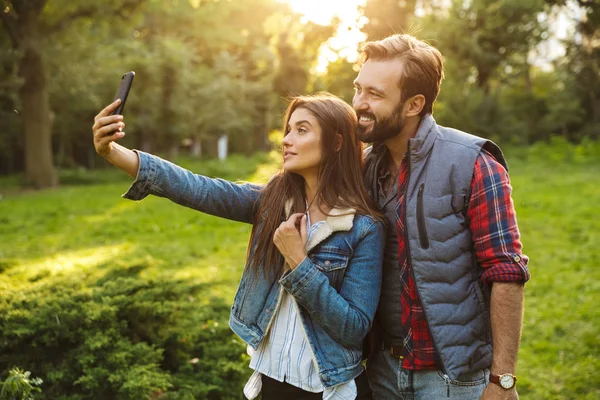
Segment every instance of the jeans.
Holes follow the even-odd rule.
[[[373,400],[434,400],[438,399],[465,400],[478,400],[489,381],[489,370],[482,370],[469,375],[461,376],[461,381],[453,381],[446,377],[442,371],[436,370],[429,370],[413,371],[402,368],[402,360],[392,355],[389,350],[382,350],[378,348],[372,352],[368,360],[367,368],[369,381],[373,394]]]

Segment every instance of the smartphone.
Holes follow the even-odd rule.
[[[119,98],[121,102],[115,111],[112,112],[111,115],[122,115],[123,111],[130,89],[132,85],[135,74],[133,70],[124,74],[121,79],[117,92],[113,101]]]

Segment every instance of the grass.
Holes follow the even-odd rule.
[[[152,277],[169,276],[188,280],[191,285],[206,284],[209,295],[231,303],[244,263],[250,226],[211,217],[170,203],[165,199],[149,198],[141,202],[130,202],[119,197],[128,188],[128,177],[113,170],[88,172],[62,172],[64,186],[58,189],[39,192],[18,192],[13,188],[19,177],[0,179],[0,192],[5,196],[0,202],[0,292],[21,290],[32,285],[51,284],[55,278],[101,275],[107,265],[122,265],[125,269],[142,260],[147,267],[139,274]],[[539,400],[600,399],[600,311],[596,304],[600,290],[600,184],[600,163],[592,158],[585,161],[569,162],[568,158],[549,159],[508,152],[513,185],[515,201],[525,252],[530,258],[531,280],[526,286],[526,310],[518,368],[518,388],[522,399]],[[231,179],[264,182],[275,169],[272,160],[263,155],[251,159],[235,158],[226,163],[181,160],[181,164],[196,172]]]
[[[518,371],[519,375],[519,391],[522,399],[552,399],[600,399],[600,358],[600,309],[597,305],[600,288],[600,220],[600,186],[598,180],[600,165],[596,163],[574,165],[566,163],[554,164],[533,164],[521,162],[515,164],[511,175],[514,188],[514,196],[525,251],[530,257],[531,280],[526,286],[526,308],[521,349],[519,355]]]

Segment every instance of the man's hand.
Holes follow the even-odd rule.
[[[295,213],[286,221],[282,222],[275,232],[273,239],[274,243],[285,259],[290,268],[295,269],[302,261],[306,256],[307,229],[306,224],[306,215],[301,213]],[[298,224],[300,225],[298,230]]]
[[[509,390],[505,390],[498,385],[493,383],[489,383],[482,394],[479,400],[518,400],[519,398],[518,394],[515,387]]]

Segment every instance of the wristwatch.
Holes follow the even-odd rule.
[[[515,385],[516,383],[517,377],[509,373],[504,373],[506,374],[498,375],[494,374],[490,374],[489,381],[493,383],[497,384],[506,390],[512,389]]]

